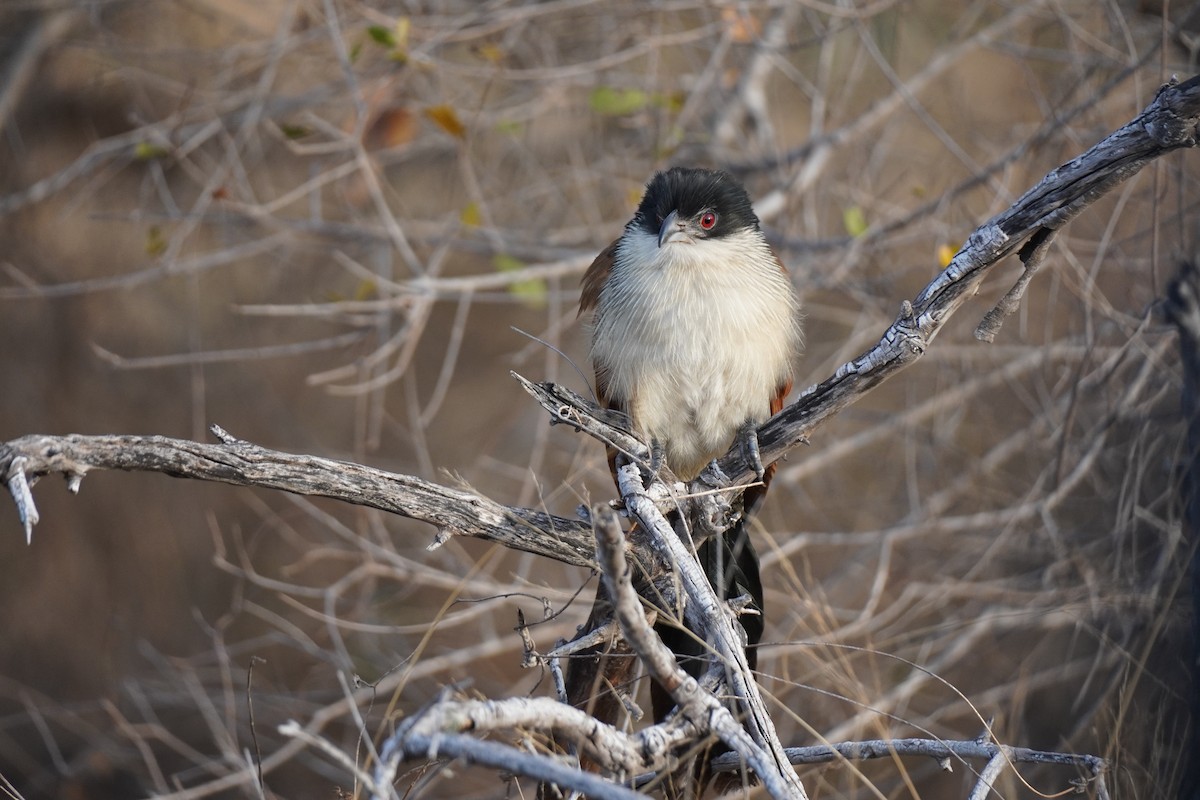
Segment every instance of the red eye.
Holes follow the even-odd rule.
[[[708,211],[702,214],[699,221],[701,228],[707,231],[713,229],[717,222],[718,218],[716,212]]]

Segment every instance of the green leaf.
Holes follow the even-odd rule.
[[[548,291],[546,281],[540,278],[533,278],[516,281],[509,285],[508,292],[530,308],[539,309],[545,307]],[[525,269],[527,265],[522,261],[512,256],[505,254],[497,254],[492,261],[498,272],[512,272]]]
[[[494,129],[497,133],[513,136],[521,134],[524,130],[525,126],[523,122],[516,120],[506,119],[502,119],[495,124]]]
[[[303,138],[311,133],[311,129],[302,125],[290,124],[285,123],[280,125],[281,132],[287,139],[292,140]]]
[[[493,260],[493,264],[498,272],[511,272],[518,271],[525,268],[526,264],[521,260],[507,254],[501,254],[494,256]]]
[[[857,238],[862,236],[866,233],[868,226],[863,210],[857,206],[850,206],[843,211],[843,222],[845,229],[850,236]]]
[[[383,45],[390,48],[394,48],[398,45],[394,32],[390,29],[380,25],[372,25],[368,27],[367,31],[372,40],[379,44]]]
[[[589,103],[592,110],[603,115],[614,116],[623,116],[635,113],[645,108],[650,101],[648,94],[638,89],[619,89],[612,87],[602,86],[593,90],[589,98]]]
[[[393,27],[389,28],[381,25],[372,25],[367,28],[368,35],[374,42],[389,49],[388,57],[395,62],[406,63],[408,59],[408,42],[411,23],[409,17],[399,17]]]

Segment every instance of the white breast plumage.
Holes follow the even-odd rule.
[[[652,234],[628,231],[617,251],[610,277],[603,290],[594,324],[592,358],[611,398],[629,413],[638,432],[663,444],[667,464],[682,479],[697,475],[711,459],[725,453],[745,420],[763,421],[769,416],[771,399],[791,375],[792,362],[799,348],[799,305],[789,281],[757,229],[717,238],[695,242],[671,242],[661,248]]]

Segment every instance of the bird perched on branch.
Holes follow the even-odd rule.
[[[743,519],[721,538],[703,542],[696,553],[716,591],[727,598],[749,594],[761,610],[762,594],[757,561],[744,524],[745,516],[761,502],[775,467],[758,460],[756,428],[780,409],[792,383],[792,365],[800,347],[799,303],[786,270],[765,239],[745,188],[727,172],[675,167],[655,175],[622,235],[596,258],[583,278],[580,313],[593,312],[591,352],[600,402],[629,416],[633,431],[650,443],[653,469],[665,465],[681,480],[692,480],[712,461],[739,443],[761,471],[762,483],[745,490]],[[621,702],[613,690],[632,679],[634,658],[611,658],[598,648],[572,661],[567,677],[568,700],[609,724],[616,721]],[[665,642],[694,674],[702,670],[704,648],[691,633],[666,620],[657,626]],[[750,645],[758,643],[763,629],[760,615],[742,616]],[[656,718],[661,719],[674,704],[657,686],[653,693]],[[588,629],[601,622],[608,601],[600,589]],[[617,453],[608,453],[615,478]],[[752,668],[756,661],[753,648],[747,652]]]

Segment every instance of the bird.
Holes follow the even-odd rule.
[[[793,367],[802,345],[800,302],[786,268],[766,239],[745,187],[726,171],[675,166],[654,175],[621,235],[595,258],[582,279],[579,315],[591,314],[591,357],[600,404],[626,414],[633,432],[650,445],[652,471],[664,466],[681,481],[692,480],[712,461],[741,443],[757,464],[762,481],[744,491],[742,520],[719,539],[708,539],[697,547],[697,556],[714,588],[726,598],[749,594],[760,613],[763,596],[757,561],[743,521],[761,504],[775,467],[758,462],[757,427],[780,410],[793,382]],[[566,679],[568,701],[611,725],[617,720],[622,702],[613,690],[632,680],[635,660],[595,647],[569,662]],[[702,670],[704,649],[696,636],[668,620],[655,627],[686,669],[696,675]],[[763,630],[761,614],[742,615],[751,667],[756,667],[755,649]],[[674,705],[660,686],[651,686],[656,721],[664,718]],[[585,631],[599,624],[611,606],[601,586]],[[618,454],[609,449],[609,465],[615,479]]]

